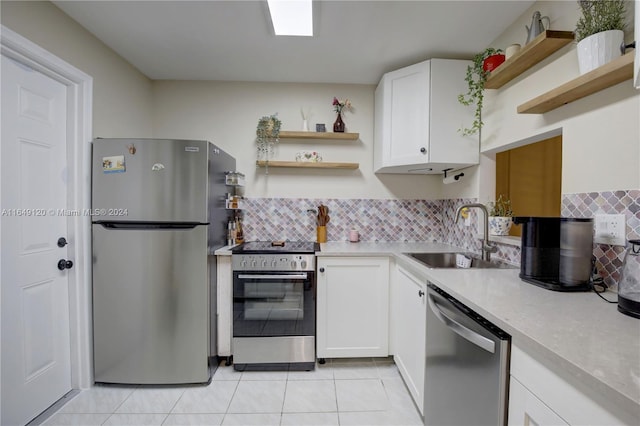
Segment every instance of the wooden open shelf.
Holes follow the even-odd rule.
[[[359,169],[359,163],[328,162],[306,162],[284,161],[268,161],[268,167],[289,168],[307,168],[330,169]],[[257,166],[263,167],[267,166],[267,161],[261,160],[256,161]]]
[[[280,139],[314,139],[337,140],[355,140],[359,139],[359,133],[347,133],[325,132],[317,132],[295,131],[280,131],[279,136]]]
[[[574,33],[570,31],[558,31],[546,30],[527,44],[517,53],[491,72],[485,83],[485,89],[498,89],[507,83],[564,46],[574,41]]]
[[[633,74],[634,52],[632,51],[598,68],[576,78],[517,107],[517,112],[521,114],[539,114],[547,112],[566,104],[582,98],[619,83],[628,79],[633,79]]]

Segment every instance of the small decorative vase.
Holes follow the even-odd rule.
[[[326,226],[317,226],[317,242],[320,243],[326,243],[327,239],[326,228]]]
[[[497,236],[505,236],[509,235],[509,231],[511,227],[512,221],[512,217],[505,217],[489,216],[489,231],[490,235]]]
[[[333,131],[336,132],[344,132],[345,130],[345,124],[342,119],[341,117],[341,113],[338,113],[336,120],[333,125]]]
[[[308,120],[305,119],[303,120],[302,131],[308,132],[309,130]]]
[[[577,51],[580,73],[581,75],[591,71],[605,64],[622,55],[621,48],[621,44],[623,43],[624,35],[623,31],[619,30],[608,30],[586,37],[577,44]]]

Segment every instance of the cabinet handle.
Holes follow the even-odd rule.
[[[424,147],[421,147],[420,150],[421,153],[425,154],[427,151],[428,150]]]
[[[423,297],[425,293],[425,292],[421,290],[420,289],[418,293],[419,297]]]
[[[323,268],[322,266],[320,269],[319,267],[319,272],[323,273],[325,270],[324,266]]]

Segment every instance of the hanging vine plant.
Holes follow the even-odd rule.
[[[269,157],[273,152],[273,147],[279,140],[279,135],[281,126],[281,122],[277,117],[277,113],[269,116],[264,116],[259,119],[256,131],[257,152],[258,160],[264,159],[268,162]]]
[[[474,120],[471,127],[459,129],[463,136],[472,135],[479,132],[484,124],[482,120],[482,112],[484,96],[484,86],[490,71],[485,71],[483,67],[485,59],[491,56],[503,53],[501,49],[488,48],[481,52],[476,54],[472,60],[472,64],[467,67],[465,79],[467,83],[468,87],[467,93],[458,95],[458,101],[465,106],[475,105]]]

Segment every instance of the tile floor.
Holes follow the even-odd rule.
[[[422,421],[393,361],[388,358],[331,359],[311,372],[235,372],[232,367],[220,366],[215,373],[211,384],[205,387],[137,387],[96,386],[79,394],[46,421],[43,425],[277,425],[422,425]]]

